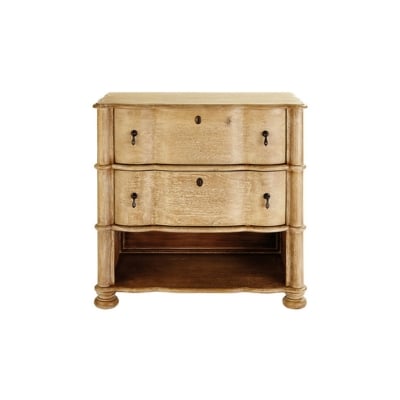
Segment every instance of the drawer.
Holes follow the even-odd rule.
[[[282,107],[207,106],[167,107],[160,106],[154,107],[115,108],[114,112],[115,162],[123,164],[262,164],[284,164],[286,159],[286,109]]]
[[[156,171],[115,171],[115,223],[119,225],[135,226],[152,225],[181,226],[276,226],[285,224],[286,192],[286,171],[265,172],[255,171],[196,172]]]

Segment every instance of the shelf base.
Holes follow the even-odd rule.
[[[112,290],[133,292],[152,291],[211,292],[242,291],[263,292],[285,292],[285,273],[284,266],[280,254],[187,254],[183,253],[171,254],[147,254],[120,254],[115,272],[116,280]]]

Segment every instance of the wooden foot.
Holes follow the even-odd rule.
[[[97,285],[96,285],[95,289],[98,295],[94,300],[94,304],[99,308],[104,309],[108,309],[113,308],[117,305],[119,301],[117,295],[116,297],[115,292],[112,288],[108,287],[101,287]]]
[[[305,307],[307,302],[304,296],[305,288],[296,289],[292,288],[288,288],[286,291],[286,295],[283,299],[283,303],[287,308],[296,309],[300,309]]]

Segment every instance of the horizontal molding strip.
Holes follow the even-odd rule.
[[[95,169],[100,170],[109,170],[113,168],[113,165],[111,164],[105,165],[95,164],[94,167]]]
[[[215,233],[244,232],[250,232],[269,233],[286,231],[290,228],[286,225],[282,225],[269,227],[259,226],[189,226],[173,226],[157,225],[135,226],[112,225],[111,229],[115,231],[132,232],[145,232],[150,231],[173,232],[208,233],[206,232]],[[96,226],[97,230],[99,228]]]
[[[157,170],[164,171],[175,171],[179,172],[190,171],[213,171],[217,172],[230,171],[258,171],[262,172],[277,171],[286,171],[303,170],[305,166],[291,166],[286,164],[274,165],[250,165],[246,164],[230,165],[186,165],[148,164],[136,165],[114,164],[111,167],[116,170],[131,171],[153,171]]]
[[[113,291],[123,292],[139,293],[152,292],[161,292],[184,293],[233,293],[240,292],[263,293],[284,293],[288,290],[285,286],[270,288],[251,288],[244,286],[233,288],[172,288],[160,286],[151,286],[143,288],[139,288],[129,287],[121,285],[116,284],[110,287]],[[296,294],[299,292],[295,292]]]
[[[95,227],[96,230],[101,231],[106,231],[113,230],[113,226],[111,225],[104,225],[96,224]]]
[[[243,225],[239,226],[206,226],[202,227],[198,226],[173,226],[155,225],[137,226],[111,225],[102,225],[96,224],[95,227],[98,230],[109,230],[125,232],[146,232],[151,231],[174,232],[189,232],[193,233],[210,232],[220,233],[239,232],[247,232],[270,233],[288,231],[288,230],[294,233],[302,233],[306,228],[306,226],[298,226],[298,227],[286,225],[275,226],[271,227],[255,226],[247,226]]]
[[[273,171],[283,171],[288,170],[288,166],[284,164],[282,165],[260,166],[262,165],[218,165],[177,165],[173,164],[169,165],[165,164],[149,164],[135,165],[113,164],[112,168],[116,170],[131,171],[174,171],[178,172],[199,171],[205,172],[208,171],[214,172],[233,171],[258,171],[262,172]]]
[[[288,230],[292,233],[302,233],[306,228],[306,226],[304,225],[300,226],[288,226]]]
[[[98,170],[107,170],[111,169],[123,171],[175,171],[179,172],[192,171],[202,171],[204,172],[209,171],[213,172],[234,171],[252,171],[269,172],[278,171],[301,172],[305,169],[305,165],[289,165],[285,164],[277,165],[249,165],[245,164],[231,165],[197,165],[153,164],[128,165],[126,164],[115,164],[103,165],[95,164],[95,168]]]

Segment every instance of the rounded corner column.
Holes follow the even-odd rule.
[[[286,275],[285,296],[283,299],[283,303],[286,307],[294,309],[299,309],[306,306],[306,300],[304,296],[306,288],[304,284],[303,259],[303,234],[305,227],[303,223],[303,172],[304,168],[303,157],[303,107],[292,107],[288,109],[287,121],[288,127],[288,142],[287,156],[288,168],[287,185],[288,190],[287,197],[287,223],[289,228],[286,234],[285,247]]]
[[[114,159],[113,134],[113,108],[109,107],[101,107],[97,109],[97,122],[98,128],[97,133],[98,145],[97,162],[96,166],[97,170],[97,216],[98,222],[96,226],[98,238],[98,281],[95,287],[97,294],[94,302],[97,307],[104,309],[113,308],[118,304],[118,299],[115,295],[115,291],[113,287],[115,280],[115,275],[114,271],[116,259],[116,233],[111,229],[114,222],[114,173],[112,166]]]

